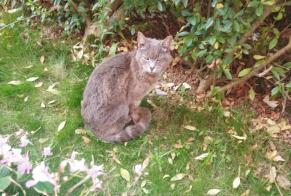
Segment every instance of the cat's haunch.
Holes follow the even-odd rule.
[[[124,142],[136,137],[145,131],[151,120],[151,114],[149,109],[140,107],[139,105],[144,96],[152,90],[159,77],[171,63],[173,59],[170,53],[172,36],[168,36],[163,40],[158,40],[145,37],[141,32],[138,32],[137,41],[138,46],[136,50],[129,52],[119,54],[108,59],[96,67],[89,78],[88,82],[84,91],[81,112],[84,122],[85,128],[91,129],[99,139],[109,142]]]

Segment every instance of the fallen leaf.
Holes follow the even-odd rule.
[[[27,102],[29,97],[27,95],[24,99],[24,102]]]
[[[223,113],[225,117],[230,117],[230,114],[232,114],[228,111],[224,111],[224,113]]]
[[[142,190],[145,194],[149,194],[149,192],[146,188],[142,188]]]
[[[57,131],[60,131],[65,127],[66,121],[64,121],[60,123],[57,129]]]
[[[172,166],[173,162],[173,158],[172,160],[169,156],[168,160],[169,164],[171,164]]]
[[[85,144],[89,144],[91,141],[88,137],[84,136],[82,136],[83,141]]]
[[[128,183],[130,180],[130,176],[129,172],[125,169],[121,168],[120,171],[121,177],[127,181]]]
[[[26,81],[31,82],[35,81],[40,77],[31,77],[27,79],[26,80]]]
[[[146,185],[147,181],[145,180],[143,180],[141,184],[141,188],[142,188]]]
[[[29,69],[33,67],[33,65],[29,65],[24,67],[25,69]]]
[[[273,161],[277,162],[281,162],[279,161],[283,162],[286,160],[279,155],[276,155],[273,159]]]
[[[184,82],[183,84],[182,82],[182,88],[186,90],[191,89],[191,87],[188,83]]]
[[[233,182],[233,189],[235,189],[239,187],[240,183],[240,177],[239,176],[235,178]]]
[[[48,102],[48,105],[52,104],[56,102],[56,100],[52,100]]]
[[[196,157],[195,156],[195,160],[202,160],[206,158],[209,154],[210,153],[204,153],[200,155]]]
[[[8,84],[15,85],[19,85],[23,83],[19,80],[14,80],[7,83]]]
[[[168,95],[167,92],[163,91],[159,89],[155,89],[155,92],[157,96],[167,96]]]
[[[196,127],[189,125],[185,125],[187,126],[182,127],[188,130],[194,131],[197,130]]]
[[[35,84],[35,87],[38,88],[42,86],[43,84],[43,82],[37,82],[39,83]]]
[[[46,58],[42,55],[40,58],[40,63],[43,64],[45,59]]]
[[[185,193],[187,193],[191,191],[192,189],[192,185],[190,185],[188,189],[188,190],[185,191]]]
[[[172,181],[178,181],[183,179],[186,175],[187,174],[181,173],[180,173],[176,175],[169,180]]]
[[[250,190],[248,189],[239,196],[249,196],[250,192]]]
[[[216,6],[217,9],[223,8],[225,6],[221,3],[217,3]]]
[[[41,144],[42,144],[49,140],[49,138],[41,138],[37,141]]]
[[[233,137],[239,140],[246,140],[247,138],[247,136],[246,135],[242,136],[234,135],[230,135]]]
[[[42,101],[41,106],[43,108],[45,108],[46,107],[44,103]]]
[[[253,55],[254,59],[259,60],[266,58],[264,57],[266,56],[258,55],[254,55],[254,57]]]
[[[174,148],[179,149],[183,148],[183,146],[180,140],[178,143],[174,144]]]
[[[274,166],[272,167],[271,168],[268,175],[266,176],[269,180],[270,183],[274,183],[276,178],[277,174],[276,168]]]
[[[53,88],[55,87],[57,83],[54,83],[48,87],[47,91],[53,94],[59,94],[59,91]]]
[[[75,132],[75,134],[81,135],[79,134],[83,135],[86,135],[86,130],[84,129],[76,129]]]
[[[216,195],[220,192],[222,191],[219,189],[210,189],[209,191],[208,189],[207,195]]]
[[[287,190],[289,190],[291,187],[291,183],[287,177],[288,176],[282,175],[278,175],[276,179],[277,182],[279,186]]]
[[[170,187],[173,191],[174,190],[176,185],[175,184],[171,184]]]
[[[171,176],[167,174],[163,176],[163,179],[168,178]]]
[[[278,101],[270,101],[269,99],[269,95],[268,95],[264,97],[263,102],[265,103],[270,107],[274,109],[275,108],[278,106]]]
[[[143,170],[149,165],[150,157],[149,155],[143,162],[142,167]]]

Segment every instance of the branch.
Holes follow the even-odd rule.
[[[110,8],[111,6],[111,10],[109,14],[109,17],[111,17],[118,8],[123,4],[123,0],[116,0],[111,4]]]
[[[228,90],[240,84],[245,82],[246,81],[259,73],[264,67],[268,65],[275,60],[284,54],[291,50],[291,36],[289,36],[289,41],[287,45],[283,48],[278,51],[273,55],[268,58],[260,65],[252,70],[252,72],[244,77],[234,81],[222,87],[222,88],[219,90],[223,92]]]
[[[80,5],[76,4],[73,0],[70,0],[70,2],[72,5],[72,6],[76,13],[80,14],[85,20],[86,22],[87,27],[88,26],[88,24],[89,26],[92,21],[92,19],[85,14],[79,12],[78,7]]]
[[[272,7],[271,6],[267,6],[261,18],[254,23],[253,25],[252,23],[251,29],[242,36],[238,43],[240,45],[244,43],[248,38],[248,37],[252,35],[260,25],[264,22],[265,18],[269,16],[272,10]]]

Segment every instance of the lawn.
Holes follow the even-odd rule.
[[[71,54],[71,47],[77,43],[76,39],[64,36],[51,40],[41,38],[41,24],[33,27],[27,26],[23,23],[18,23],[12,28],[8,28],[0,31],[0,135],[13,134],[21,128],[28,132],[28,138],[33,144],[23,148],[29,153],[33,163],[45,160],[52,170],[56,170],[63,159],[70,157],[71,153],[75,150],[79,153],[78,157],[84,158],[88,164],[93,160],[96,164],[104,166],[105,174],[101,177],[102,187],[98,193],[89,192],[90,182],[86,182],[77,188],[71,195],[198,195],[205,195],[211,189],[220,189],[219,195],[240,195],[244,193],[251,195],[290,195],[290,193],[274,184],[270,184],[267,179],[259,175],[257,170],[261,164],[270,165],[275,165],[280,168],[280,172],[287,171],[290,164],[290,149],[277,141],[273,141],[286,161],[282,163],[273,162],[265,157],[269,141],[273,140],[265,131],[253,132],[252,128],[251,119],[255,117],[255,112],[247,103],[228,109],[222,108],[218,102],[209,102],[197,105],[192,102],[192,98],[183,94],[183,100],[177,95],[162,97],[151,95],[145,98],[143,105],[150,108],[153,114],[153,119],[148,131],[139,138],[123,144],[111,144],[100,141],[88,132],[80,134],[77,130],[82,129],[83,124],[80,112],[80,103],[82,99],[82,93],[88,77],[94,68],[90,65],[72,61]],[[75,175],[62,184],[59,195],[64,195],[69,188],[82,180],[82,176]],[[10,23],[18,14],[0,15],[0,22]],[[146,167],[140,176],[133,171],[133,167],[145,161]],[[52,146],[53,155],[47,158],[41,156],[42,148]],[[129,171],[130,179],[126,179],[121,176],[121,170]],[[240,182],[238,188],[233,188],[233,180],[239,176]],[[9,188],[9,195],[20,191],[16,188]],[[65,121],[64,128],[58,131],[58,126]],[[32,190],[28,190],[29,195],[39,195]],[[242,140],[232,136],[244,136]],[[17,147],[17,137],[13,142]],[[150,100],[153,104],[149,104],[146,100]]]

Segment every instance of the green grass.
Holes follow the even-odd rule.
[[[110,144],[101,142],[89,134],[90,144],[85,144],[80,135],[75,135],[75,130],[82,127],[83,123],[80,114],[80,103],[87,78],[93,69],[92,67],[71,61],[70,50],[74,42],[63,38],[51,41],[41,40],[39,25],[34,30],[22,25],[18,25],[11,29],[7,29],[1,32],[0,41],[0,134],[11,134],[21,127],[31,133],[28,137],[35,145],[27,147],[34,161],[39,161],[43,159],[39,155],[42,148],[49,145],[53,146],[54,156],[46,161],[52,168],[56,169],[62,159],[69,157],[73,150],[78,151],[81,157],[85,158],[88,164],[94,157],[95,163],[104,165],[106,173],[103,177],[103,189],[99,195],[120,195],[125,192],[135,195],[145,195],[144,189],[148,190],[149,195],[205,195],[209,189],[216,188],[221,189],[220,195],[239,195],[250,188],[250,195],[280,195],[274,184],[270,192],[266,191],[267,180],[255,177],[254,173],[258,164],[267,160],[263,157],[266,149],[265,142],[271,138],[261,133],[254,136],[250,131],[250,120],[255,114],[247,104],[230,109],[231,117],[225,117],[223,108],[216,104],[204,104],[202,109],[189,109],[187,102],[179,103],[167,98],[148,97],[158,106],[151,109],[153,113],[153,119],[148,132],[141,137],[125,144]],[[147,157],[151,157],[149,164],[141,178],[133,185],[134,175],[132,168],[137,164],[141,164]],[[80,177],[75,177],[64,184],[61,188],[61,196],[70,187],[80,181]],[[227,132],[231,129],[239,135],[247,134],[248,139],[240,143]],[[131,182],[127,183],[120,175],[120,168],[127,169],[131,175]],[[238,189],[232,189],[232,182],[239,173],[240,168],[241,184]],[[61,93],[56,95],[46,91],[47,87],[56,82],[56,88]],[[187,174],[182,180],[171,182],[170,179],[178,173]],[[84,193],[90,184],[85,183],[82,187],[78,188],[73,195]],[[195,157],[206,152],[210,153],[208,157],[202,161],[194,160]],[[21,80],[23,84],[15,86],[7,84],[10,80]],[[28,82],[24,80],[34,75],[40,78],[35,82]],[[65,128],[57,133],[57,126],[65,120],[66,124]],[[191,125],[197,127],[195,131],[185,130],[183,125]],[[246,155],[250,155],[254,162],[247,164]],[[112,153],[114,152],[121,165],[112,159]],[[34,84],[41,81],[44,85],[35,89]],[[46,58],[43,65],[39,59],[42,55]],[[4,21],[8,21],[12,18],[2,16]],[[246,177],[244,173],[250,168],[250,174]],[[260,145],[257,149],[253,150],[254,143]],[[47,139],[46,143],[39,143],[40,139]],[[45,109],[40,106],[42,102],[46,105]],[[48,105],[51,100],[55,100],[54,104]],[[25,97],[29,97],[27,102],[23,102]],[[285,149],[285,153],[290,155],[290,151]],[[144,102],[145,107],[151,106]],[[144,188],[140,186],[145,183]]]

